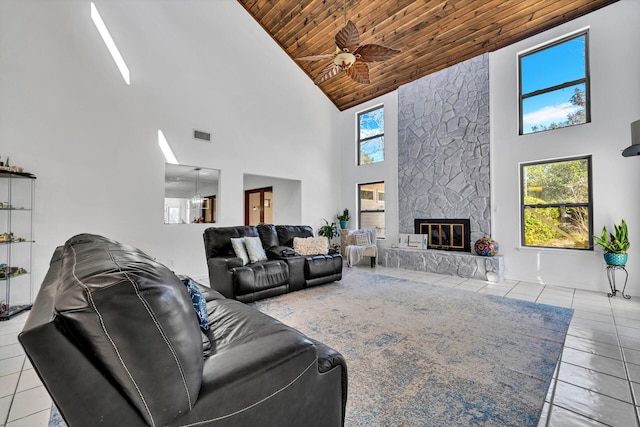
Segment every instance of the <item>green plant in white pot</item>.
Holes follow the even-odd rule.
[[[614,225],[615,234],[607,232],[606,227],[603,227],[601,236],[593,236],[596,244],[603,246],[605,262],[609,265],[625,266],[628,256],[627,251],[630,246],[630,243],[628,237],[628,229],[624,218],[619,225]]]

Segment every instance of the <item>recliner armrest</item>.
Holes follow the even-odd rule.
[[[289,258],[295,256],[299,256],[292,247],[286,246],[272,246],[266,250],[267,257],[270,259],[277,259],[279,260]]]
[[[214,257],[207,260],[210,284],[211,288],[219,292],[226,298],[235,298],[233,286],[233,272],[230,270],[236,267],[241,267],[243,263],[242,259],[238,257],[229,258],[223,257]]]

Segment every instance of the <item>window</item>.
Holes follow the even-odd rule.
[[[588,32],[585,31],[519,55],[519,80],[520,122],[519,131],[520,135],[590,122],[590,105],[588,59]]]
[[[591,185],[591,156],[586,157],[521,164],[522,246],[528,246],[579,249],[592,249],[593,244],[592,239],[593,231]]]
[[[374,183],[359,184],[359,228],[366,229],[376,229],[377,238],[385,238],[385,213],[384,190],[384,182],[378,182]]]
[[[384,161],[384,105],[358,114],[358,165],[370,164]]]

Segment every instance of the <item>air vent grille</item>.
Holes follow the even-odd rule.
[[[205,141],[210,142],[211,140],[211,134],[207,132],[196,130],[194,130],[193,133],[193,138],[196,139]]]

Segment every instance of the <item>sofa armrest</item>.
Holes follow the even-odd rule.
[[[209,358],[205,363],[202,386],[198,400],[192,410],[179,420],[182,425],[224,419],[227,425],[277,425],[281,427],[298,427],[304,419],[304,425],[311,427],[338,426],[343,424],[345,396],[342,369],[335,369],[321,374],[317,364],[317,346],[297,332],[284,330],[243,342]]]
[[[242,259],[238,257],[229,258],[221,257],[214,257],[207,260],[211,288],[217,291],[225,297],[228,298],[235,298],[235,295],[233,285],[233,272],[230,270],[243,265]]]
[[[346,405],[348,393],[348,374],[346,361],[343,355],[332,348],[321,342],[311,338],[307,338],[315,345],[317,350],[318,368],[319,373],[323,374],[329,372],[335,368],[339,368],[342,376],[342,423],[344,424],[346,409]]]
[[[298,256],[292,247],[279,245],[280,246],[272,246],[266,250],[267,257],[270,259],[282,260],[286,260],[286,259],[294,256]]]

